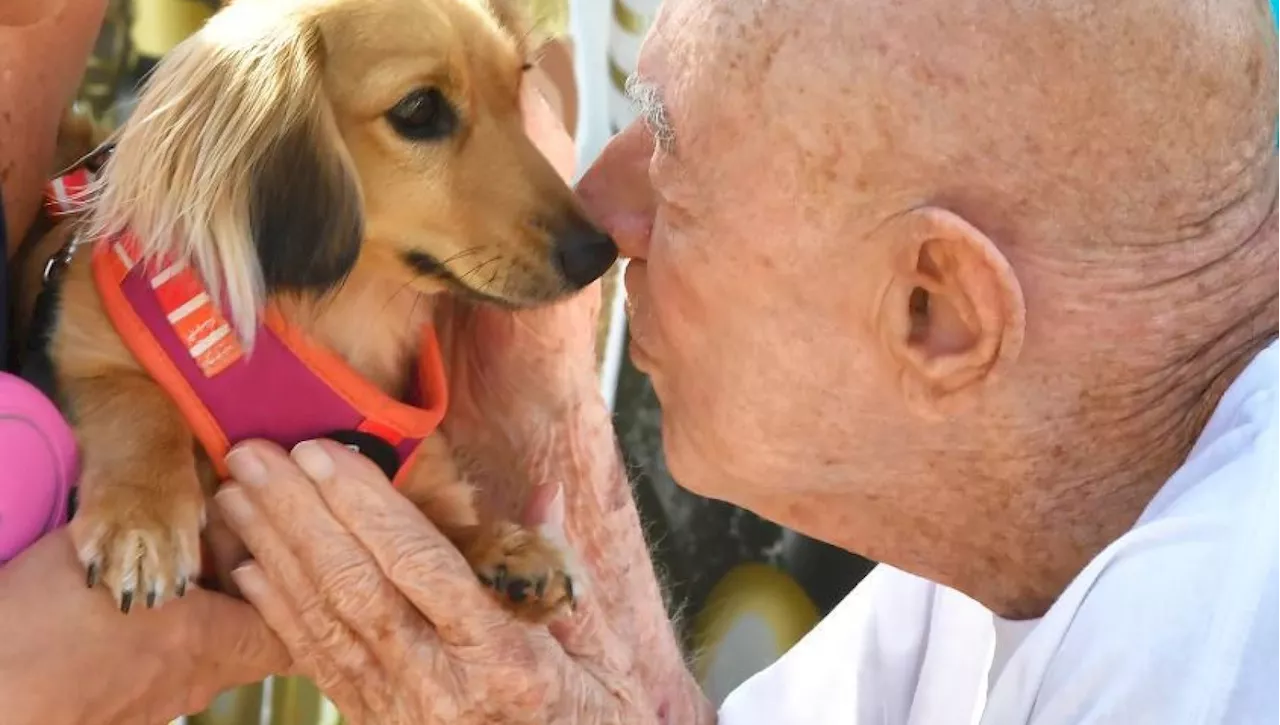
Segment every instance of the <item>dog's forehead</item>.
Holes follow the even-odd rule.
[[[344,55],[355,56],[350,59],[361,63],[370,55],[383,56],[456,56],[460,52],[487,58],[503,55],[502,50],[514,48],[515,40],[484,0],[339,0],[328,5],[321,19],[326,47],[334,60],[341,62]]]

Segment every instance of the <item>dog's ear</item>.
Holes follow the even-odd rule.
[[[339,284],[355,264],[364,231],[360,190],[345,154],[343,144],[325,107],[312,121],[288,128],[263,154],[252,171],[250,190],[250,224],[266,292],[322,292]]]
[[[243,342],[250,347],[266,297],[275,291],[324,291],[339,283],[356,263],[363,232],[361,190],[323,90],[324,43],[315,22],[270,3],[232,4],[163,58],[143,89],[131,118],[119,132],[115,149],[90,199],[93,233],[110,234],[128,228],[139,238],[143,254],[176,257],[196,266],[215,298],[225,307]]]

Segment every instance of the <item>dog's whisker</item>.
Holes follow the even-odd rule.
[[[495,255],[475,265],[467,272],[462,275],[463,279],[490,264],[498,260],[501,255]]]
[[[423,299],[421,295],[415,297],[411,310],[405,321],[406,329],[406,334],[411,335],[417,326],[416,317],[416,311],[419,304]]]
[[[395,299],[397,297],[403,292],[408,289],[414,280],[411,278],[397,287],[397,289],[392,294],[388,296],[380,311],[385,311]],[[415,295],[415,305],[417,298]]]
[[[489,265],[502,259],[502,255],[496,255],[485,261],[475,266],[465,274],[459,277],[459,281],[465,282],[467,278],[479,272]]]
[[[486,246],[476,246],[461,251],[441,261],[442,266],[472,254],[477,253],[487,248]]]

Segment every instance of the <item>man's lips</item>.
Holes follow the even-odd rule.
[[[628,351],[629,356],[638,369],[651,359],[643,343],[644,333],[634,300],[629,289],[625,303],[628,322],[628,330],[629,334]]]
[[[626,295],[626,308],[629,326],[630,337],[628,353],[637,369],[643,370],[652,360],[652,356],[646,348],[644,341],[646,335],[645,306],[637,300],[644,300],[644,276],[647,271],[643,262],[632,260],[628,262],[624,280]]]

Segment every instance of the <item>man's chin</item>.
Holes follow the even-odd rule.
[[[629,341],[628,350],[628,354],[634,367],[639,371],[647,375],[652,376],[654,367],[652,358],[644,348],[633,338]]]
[[[720,480],[717,476],[718,472],[704,456],[704,452],[695,444],[683,436],[678,426],[673,424],[670,416],[664,410],[661,420],[661,440],[663,452],[663,464],[672,480],[681,488],[696,495],[708,498],[719,498],[715,493],[723,493],[716,487]]]

